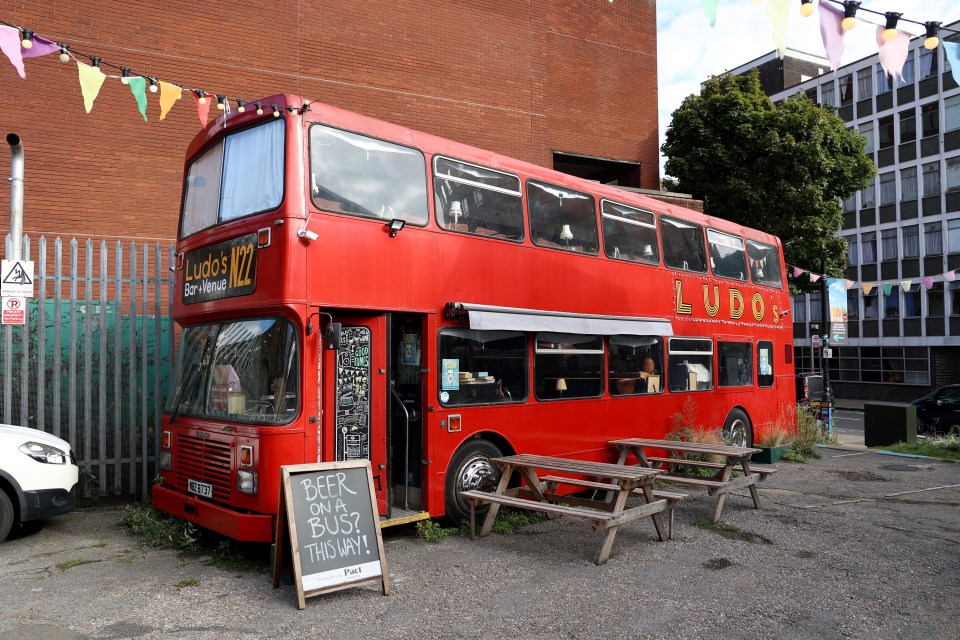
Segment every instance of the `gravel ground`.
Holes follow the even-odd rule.
[[[383,535],[393,594],[384,597],[379,586],[364,586],[308,599],[306,610],[298,611],[292,585],[275,590],[267,573],[231,573],[206,565],[204,559],[167,549],[145,549],[120,525],[117,510],[82,510],[58,518],[0,545],[0,640],[86,638],[336,638],[345,640],[373,638],[818,638],[960,638],[960,464],[826,448],[824,459],[801,465],[780,463],[779,472],[761,485],[762,509],[755,510],[746,492],[728,497],[720,527],[703,526],[712,515],[713,499],[697,490],[677,510],[673,541],[658,542],[649,518],[622,526],[607,565],[594,565],[602,536],[580,520],[548,520],[511,533],[474,540],[458,535],[434,544],[416,538],[411,527],[387,529]],[[57,566],[78,558],[87,562],[63,570]],[[183,580],[198,580],[195,586],[176,587]]]

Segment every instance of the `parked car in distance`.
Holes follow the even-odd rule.
[[[32,428],[0,424],[0,542],[6,539],[13,528],[24,522],[66,513],[76,506],[76,488],[79,473],[70,444],[60,438]]]
[[[951,384],[940,388],[921,398],[910,403],[916,407],[918,433],[940,435],[952,432],[960,432],[960,384]]]

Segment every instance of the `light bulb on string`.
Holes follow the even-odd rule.
[[[275,118],[279,118],[281,116],[280,109],[277,105],[273,104],[274,105],[271,105],[273,109],[273,115]]]
[[[128,80],[130,73],[131,69],[128,67],[121,66],[121,76],[120,80],[122,84],[128,84]]]
[[[195,90],[195,94],[197,95],[198,99],[198,104],[202,105],[206,103],[205,91],[201,90]]]
[[[813,0],[801,0],[800,14],[804,17],[810,17],[814,11]]]
[[[26,29],[21,29],[21,47],[24,49],[31,49],[33,46],[33,31]]]
[[[222,111],[225,109],[224,100],[224,96],[222,95],[218,95],[216,96],[217,102],[217,108]]]
[[[856,25],[856,14],[861,4],[861,2],[853,0],[844,0],[844,17],[841,23],[841,28],[845,31],[853,29]]]
[[[149,91],[155,94],[158,90],[157,78],[155,77],[149,77],[150,86],[149,87]]]
[[[237,108],[238,112],[242,113],[245,112],[244,101],[243,99],[239,98],[236,101],[238,106]]]
[[[926,32],[923,44],[926,49],[931,50],[937,48],[939,44],[938,32],[941,22],[926,22],[925,24]]]
[[[260,102],[255,102],[256,110],[257,115],[263,115],[263,111],[262,106]]]
[[[61,62],[65,63],[69,62],[71,58],[69,52],[69,46],[64,44],[60,44],[60,53],[59,58]]]
[[[884,42],[888,42],[896,38],[897,32],[896,28],[899,20],[902,14],[897,12],[886,12],[885,15],[886,20],[885,24],[885,28],[881,35],[881,37]]]

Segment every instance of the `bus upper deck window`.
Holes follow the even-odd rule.
[[[706,256],[702,228],[696,224],[677,219],[660,216],[661,239],[663,246],[663,256],[666,267],[700,273],[706,273]]]
[[[707,234],[712,272],[717,276],[746,281],[747,277],[744,244],[741,238],[708,228]]]
[[[747,240],[747,255],[750,266],[751,276],[753,282],[779,288],[783,287],[779,253],[776,247],[755,241]]]
[[[599,244],[595,202],[592,196],[561,187],[528,181],[527,192],[531,233],[534,243],[538,246],[592,254],[597,254]]]

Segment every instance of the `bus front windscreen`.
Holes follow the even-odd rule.
[[[273,317],[187,327],[183,333],[178,357],[176,385],[166,408],[173,421],[178,416],[189,416],[265,424],[282,424],[290,421],[295,417],[299,404],[299,367],[297,342],[293,325],[284,319]]]

